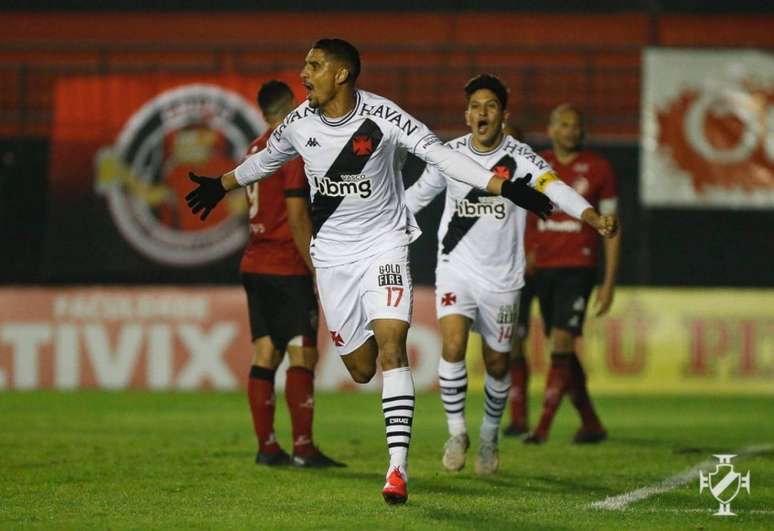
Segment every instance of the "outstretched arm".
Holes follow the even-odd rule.
[[[563,211],[571,216],[581,220],[596,230],[602,237],[611,238],[617,233],[617,219],[615,215],[601,215],[590,205],[586,199],[558,178],[555,173],[549,172],[539,177],[535,182],[536,188],[540,189]]]
[[[419,179],[405,191],[406,203],[412,213],[416,213],[425,207],[438,195],[446,189],[446,180],[435,167],[428,164]]]
[[[425,160],[431,164],[435,164],[442,173],[454,179],[487,191],[494,195],[501,195],[519,206],[535,213],[543,219],[551,212],[551,203],[545,195],[521,182],[505,180],[483,167],[473,160],[437,142],[423,153]]]
[[[615,235],[604,240],[605,250],[605,266],[604,279],[596,294],[595,305],[595,315],[600,316],[606,314],[612,305],[619,262],[621,243],[621,232],[620,227]]]
[[[256,182],[273,174],[286,162],[296,156],[295,150],[283,136],[275,131],[271,136],[266,148],[256,154],[249,157],[233,170],[218,177],[209,177],[199,176],[189,171],[189,178],[198,186],[186,196],[186,202],[194,214],[201,212],[200,220],[205,220],[228,191]]]
[[[533,211],[543,219],[551,212],[551,203],[545,195],[520,182],[505,181],[473,160],[441,143],[437,136],[423,124],[403,112],[403,116],[408,116],[414,127],[392,127],[400,145],[426,162],[435,166],[444,175],[495,195],[501,195],[521,207]]]

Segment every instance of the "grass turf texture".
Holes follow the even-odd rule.
[[[541,447],[524,446],[519,440],[501,438],[501,471],[492,477],[477,477],[473,469],[482,404],[482,395],[469,395],[468,422],[473,444],[464,471],[450,474],[440,466],[441,449],[447,435],[439,396],[429,393],[418,397],[410,460],[409,503],[401,507],[386,506],[381,495],[387,456],[379,397],[372,394],[319,394],[317,400],[316,439],[325,452],[348,463],[349,468],[332,470],[271,469],[253,464],[255,444],[245,397],[238,393],[162,394],[131,392],[0,392],[0,528],[77,528],[434,529],[713,529],[718,528],[771,529],[774,525],[774,450],[734,462],[738,472],[751,471],[751,495],[743,491],[731,504],[738,517],[712,517],[718,505],[708,492],[698,495],[698,479],[615,512],[593,509],[588,504],[661,481],[719,453],[729,453],[752,444],[774,443],[771,397],[602,397],[596,402],[612,438],[601,445],[580,447],[569,444],[578,422],[569,402],[564,401],[549,442]],[[276,427],[280,443],[290,451],[289,421],[283,398],[279,396]],[[532,397],[532,420],[537,416],[538,397]]]

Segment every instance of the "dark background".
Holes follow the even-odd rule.
[[[5,256],[0,262],[0,281],[7,283],[95,283],[106,284],[190,282],[201,283],[236,283],[239,254],[217,264],[196,268],[171,268],[154,265],[142,259],[127,245],[122,244],[123,254],[115,255],[112,250],[122,238],[111,223],[91,224],[94,219],[108,220],[105,203],[94,203],[90,210],[80,207],[66,212],[60,223],[70,224],[74,231],[84,230],[95,232],[91,238],[72,238],[65,242],[50,241],[49,225],[40,221],[47,218],[46,182],[48,143],[40,139],[0,140],[2,167],[0,175],[0,241],[4,242]],[[774,257],[773,218],[771,211],[644,209],[639,204],[639,147],[630,145],[591,145],[611,160],[619,178],[621,223],[624,231],[620,273],[620,284],[640,285],[689,286],[715,285],[728,286],[772,286]],[[440,196],[417,216],[424,234],[411,248],[413,273],[417,284],[433,284],[437,229],[443,204]],[[421,174],[422,163],[415,158],[408,161],[404,173],[407,186]],[[106,242],[105,249],[92,246],[94,240]]]
[[[421,2],[402,1],[392,2],[387,5],[377,2],[365,2],[354,0],[327,1],[323,0],[284,0],[280,2],[265,0],[175,0],[7,0],[3,2],[3,10],[68,10],[187,11],[223,11],[227,10],[242,11],[268,10],[307,11],[392,11],[396,12],[437,10],[498,11],[508,10],[594,13],[599,12],[631,11],[704,13],[711,12],[771,12],[771,4],[765,0],[738,0],[734,2],[713,0],[521,0],[517,2],[505,0],[492,0],[485,2],[474,0],[425,0]]]
[[[395,41],[388,28],[401,26],[401,13],[417,12],[417,3],[392,3],[387,13],[379,3],[286,1],[281,3],[223,0],[215,4],[202,1],[4,1],[3,12],[34,16],[73,17],[84,18],[118,12],[140,15],[155,11],[180,14],[209,10],[215,15],[255,16],[265,10],[308,13],[310,18],[341,12],[381,20],[384,43],[372,38],[361,49],[367,59],[362,86],[396,100],[446,139],[463,133],[461,84],[468,76],[492,69],[509,82],[512,92],[512,122],[524,129],[527,141],[537,149],[546,147],[544,125],[548,110],[571,95],[589,116],[589,146],[610,159],[619,179],[621,220],[624,232],[619,282],[630,285],[683,286],[774,286],[774,216],[773,211],[646,209],[639,202],[639,120],[640,54],[646,46],[756,47],[768,51],[774,47],[772,2],[742,0],[737,2],[575,1],[505,2],[423,1],[421,10],[460,15],[459,24],[465,24],[465,15],[496,11],[554,16],[567,28],[566,14],[581,13],[579,21],[634,11],[640,23],[627,41],[627,28],[611,28],[625,35],[610,37],[581,27],[576,34],[553,34],[550,23],[537,41],[532,33],[522,38],[517,27],[506,29],[483,25],[480,31],[507,37],[508,45],[487,39],[478,47],[450,35],[442,42],[424,42],[422,28],[415,28],[416,42]],[[149,262],[127,245],[109,220],[103,198],[87,204],[64,205],[52,198],[48,186],[51,109],[51,93],[59,76],[154,71],[222,73],[297,67],[312,38],[289,27],[287,41],[268,40],[259,33],[242,36],[207,31],[208,15],[202,12],[201,35],[185,37],[172,31],[169,43],[142,38],[115,40],[97,34],[65,40],[60,35],[47,41],[43,30],[28,38],[22,28],[16,36],[0,35],[0,264],[0,284],[30,284],[237,283],[238,254],[216,264],[195,268],[172,268]],[[425,235],[411,247],[414,273],[417,283],[432,284],[436,249],[435,235],[442,205],[440,197],[418,216]],[[404,175],[409,185],[422,169],[416,161],[409,161]]]

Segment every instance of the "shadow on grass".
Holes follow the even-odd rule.
[[[591,492],[601,495],[612,493],[613,489],[598,485],[578,481],[572,478],[563,479],[555,477],[524,475],[500,471],[496,474],[489,476],[480,476],[470,472],[454,475],[440,475],[433,478],[413,478],[414,484],[433,492],[449,495],[470,495],[477,496],[482,493],[482,488],[494,488],[506,490],[516,495],[529,497],[539,493],[545,493],[553,496],[567,494],[582,496],[586,496]]]
[[[515,514],[494,513],[486,510],[482,513],[470,507],[453,508],[449,507],[439,508],[419,504],[418,508],[422,510],[423,515],[436,521],[442,523],[463,529],[519,529],[542,530],[573,529],[569,526],[565,527],[554,524],[546,524],[539,521],[544,519],[542,512],[519,512]]]

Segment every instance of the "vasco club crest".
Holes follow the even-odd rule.
[[[233,253],[244,245],[247,235],[243,215],[246,209],[243,193],[233,193],[215,209],[206,222],[202,222],[186,208],[184,198],[191,186],[187,176],[189,171],[205,175],[216,175],[229,170],[238,164],[250,142],[264,131],[266,126],[260,115],[242,96],[214,85],[191,84],[163,92],[140,108],[125,124],[114,145],[100,150],[96,157],[97,191],[106,197],[113,220],[124,238],[140,253],[160,263],[178,266],[194,266],[214,261]]]
[[[750,491],[750,474],[749,470],[744,476],[735,471],[734,466],[731,461],[735,454],[714,455],[719,461],[714,472],[710,473],[706,475],[700,471],[700,494],[704,491],[705,487],[709,489],[712,495],[720,504],[718,512],[714,513],[715,516],[733,516],[736,514],[731,511],[730,503],[737,495],[741,489],[745,489],[749,495]]]

